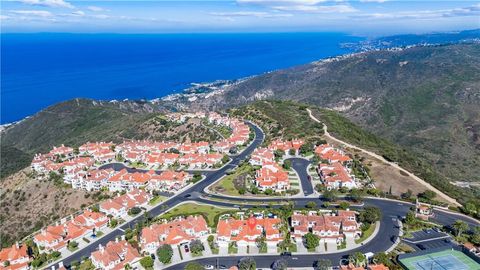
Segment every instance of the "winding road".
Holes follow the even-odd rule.
[[[185,201],[191,201],[218,206],[238,208],[238,203],[243,208],[256,207],[258,202],[279,202],[292,201],[296,207],[304,207],[308,202],[315,201],[319,207],[324,203],[321,197],[301,198],[235,198],[214,194],[207,194],[204,189],[225,175],[227,171],[235,168],[251,154],[264,140],[264,132],[257,126],[249,122],[249,126],[255,131],[255,138],[245,150],[232,158],[230,162],[219,170],[204,172],[205,179],[176,194],[158,205],[147,211],[150,216],[157,216]],[[356,251],[367,252],[375,252],[384,251],[391,247],[399,233],[397,219],[403,217],[409,210],[412,205],[404,202],[377,198],[365,198],[363,203],[367,206],[374,206],[380,208],[382,212],[382,217],[378,233],[374,239],[362,246],[352,250],[330,254],[295,255],[286,258],[290,267],[309,267],[321,257],[336,262]],[[82,258],[89,257],[91,253],[97,249],[99,244],[105,245],[116,238],[124,234],[124,229],[131,228],[144,219],[142,214],[128,222],[124,224],[82,249],[62,259],[64,265],[69,266],[74,261],[81,261]],[[308,178],[307,167],[310,162],[306,159],[292,158],[292,166],[300,176],[305,196],[313,194],[313,188]],[[480,222],[466,216],[450,212],[435,210],[436,217],[434,221],[446,225],[451,225],[457,219],[463,220],[471,226],[479,226]],[[225,257],[220,256],[211,258],[197,259],[201,264],[222,265],[228,266],[236,265],[240,256],[229,255]],[[275,255],[254,255],[258,267],[270,267],[273,262],[281,256]],[[183,269],[186,261],[169,266],[167,269]],[[271,207],[279,207],[278,204]]]

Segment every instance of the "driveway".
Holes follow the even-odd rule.
[[[212,252],[209,244],[207,240],[205,239],[204,239],[201,241],[204,247],[203,255],[206,256],[212,255]]]
[[[328,242],[327,243],[327,251],[329,252],[336,251],[337,249],[337,245],[336,243]]]
[[[219,249],[219,255],[228,255],[228,247],[226,246],[220,246]]]
[[[173,250],[172,261],[173,262],[177,262],[181,261],[180,252],[179,254],[179,249],[177,247],[173,247],[172,250]]]
[[[277,252],[277,246],[274,244],[267,244],[267,253],[272,254],[276,254]]]
[[[238,250],[237,254],[245,254],[249,253],[247,251],[247,246],[240,245],[238,246]]]
[[[259,248],[255,245],[250,245],[249,248],[249,254],[259,254]]]

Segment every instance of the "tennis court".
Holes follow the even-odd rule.
[[[441,251],[423,255],[400,259],[401,263],[409,270],[480,270],[480,264],[479,264],[460,251],[449,249]]]

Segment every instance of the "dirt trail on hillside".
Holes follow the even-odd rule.
[[[310,109],[306,108],[311,119],[323,125],[324,132],[324,136],[340,144],[344,145],[349,148],[356,149],[393,167],[403,172],[423,185],[429,189],[437,193],[437,195],[441,197],[448,202],[456,206],[461,207],[462,205],[455,200],[431,185],[422,179],[410,172],[401,167],[397,163],[387,161],[386,159],[379,155],[375,153],[365,149],[356,146],[336,138],[329,134],[327,126],[313,115]]]

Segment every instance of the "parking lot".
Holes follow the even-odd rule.
[[[443,232],[438,231],[431,229],[419,231],[412,233],[412,237],[403,239],[403,241],[411,246],[417,250],[421,250],[437,248],[452,245],[451,241],[451,237],[447,234]]]

